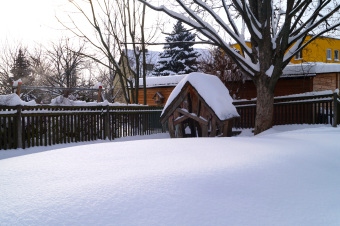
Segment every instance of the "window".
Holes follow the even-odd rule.
[[[301,49],[300,51],[295,54],[295,60],[301,60],[303,58],[302,51]]]
[[[327,49],[327,60],[332,60],[331,51],[331,49]]]
[[[339,50],[334,50],[334,59],[335,61],[339,61]]]

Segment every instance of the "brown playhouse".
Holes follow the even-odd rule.
[[[239,116],[236,109],[233,105],[228,89],[223,84],[218,77],[211,75],[200,73],[191,73],[184,77],[171,93],[163,110],[161,117],[162,124],[166,124],[167,121],[171,138],[194,137],[204,137],[227,136],[231,136],[231,132],[233,120]]]

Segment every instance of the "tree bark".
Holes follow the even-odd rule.
[[[255,128],[254,134],[256,135],[272,127],[273,118],[274,102],[274,90],[271,85],[265,84],[269,78],[267,79],[260,79],[256,82],[259,83],[256,85],[257,93],[256,111]]]

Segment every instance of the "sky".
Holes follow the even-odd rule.
[[[0,12],[0,24],[1,28],[0,39],[1,43],[9,42],[12,43],[21,43],[27,45],[31,45],[35,43],[39,43],[46,44],[52,40],[56,40],[60,37],[65,36],[69,34],[57,20],[56,16],[60,17],[63,21],[66,17],[65,11],[71,11],[73,8],[68,0],[11,0],[9,1],[2,1]]]
[[[22,44],[29,47],[39,44],[46,46],[52,41],[56,41],[63,37],[75,37],[71,32],[64,28],[57,18],[64,22],[70,21],[67,15],[72,15],[76,10],[74,6],[67,0],[11,0],[9,1],[3,1],[0,10],[0,24],[1,28],[0,37],[0,46],[8,43],[16,45],[17,44]],[[170,18],[164,15],[161,17],[166,20],[168,24],[164,31],[165,32],[170,33],[175,22],[174,20],[167,21]],[[165,35],[160,34],[158,37],[159,42],[164,42]],[[149,49],[158,50],[162,50],[163,46],[153,46]],[[157,13],[154,10],[152,15],[152,21]]]

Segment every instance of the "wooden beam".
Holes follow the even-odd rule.
[[[229,120],[224,121],[223,130],[223,137],[231,137],[232,133],[232,129],[233,119],[229,119]]]
[[[177,112],[182,114],[188,117],[193,119],[201,124],[206,125],[208,125],[208,120],[204,120],[204,119],[192,114],[192,113],[187,112],[184,108],[184,110],[179,108],[176,109]]]
[[[184,136],[184,131],[183,126],[182,124],[178,124],[174,127],[176,128],[176,133],[177,131],[176,136],[178,138],[183,138]],[[180,116],[177,110],[176,112],[175,110],[174,115],[174,119],[178,118]]]
[[[165,110],[163,115],[161,117],[161,123],[163,123],[174,113],[176,109],[180,104],[186,97],[188,90],[189,83],[187,82],[183,87],[180,93]]]
[[[99,86],[99,88],[97,98],[97,103],[101,102],[101,98],[102,86]]]
[[[168,119],[168,121],[169,133],[171,138],[175,138],[175,134],[173,122],[172,116],[171,115]]]
[[[202,131],[202,137],[208,137],[208,125],[207,125],[200,123],[200,124]]]
[[[212,117],[211,122],[211,128],[210,137],[215,137],[216,135],[216,131],[217,129],[215,117]]]
[[[22,82],[18,82],[17,91],[18,92],[16,92],[19,97],[20,97],[21,90]]]
[[[176,118],[173,123],[175,125],[176,125],[184,121],[190,117],[187,116],[181,116],[177,118]]]

